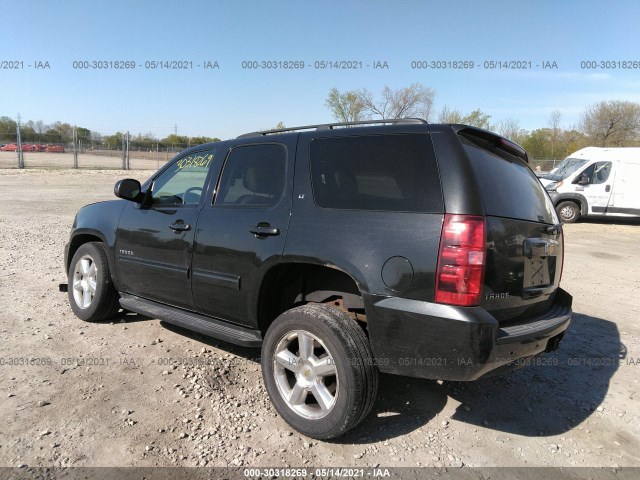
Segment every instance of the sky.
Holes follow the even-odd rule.
[[[107,135],[121,130],[164,137],[177,129],[179,135],[231,138],[249,131],[272,128],[281,121],[288,127],[333,121],[325,103],[329,90],[367,89],[377,95],[384,87],[399,88],[418,82],[436,91],[433,122],[444,105],[467,113],[478,108],[491,115],[492,123],[513,118],[527,131],[548,126],[550,113],[558,109],[564,129],[577,125],[584,108],[602,100],[640,101],[640,0],[602,1],[502,1],[333,0],[205,1],[2,0],[0,11],[4,20],[0,33],[0,115],[25,120],[62,121]],[[264,62],[304,62],[304,69],[246,68]],[[347,70],[320,67],[322,61],[349,61],[362,68]],[[135,69],[87,68],[120,61],[135,62]],[[154,67],[152,62],[181,61],[190,68],[178,70]],[[436,68],[456,61],[474,62],[474,69]],[[491,63],[507,65],[514,60],[528,69],[491,68]],[[623,61],[636,62],[635,68],[621,68]],[[412,68],[412,62],[422,62],[430,68]],[[219,68],[204,69],[207,62]],[[20,68],[6,69],[9,63]]]

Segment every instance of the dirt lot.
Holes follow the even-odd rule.
[[[0,170],[0,340],[2,347],[0,371],[0,466],[363,466],[640,466],[640,305],[640,227],[639,223],[587,222],[565,227],[567,242],[563,286],[574,295],[574,321],[558,352],[544,357],[544,362],[498,377],[470,383],[440,382],[384,376],[373,412],[355,431],[334,442],[312,441],[290,430],[271,408],[261,381],[257,350],[241,349],[136,315],[122,315],[110,323],[85,324],[72,314],[65,294],[58,293],[57,284],[64,280],[63,250],[75,212],[85,203],[112,198],[113,181],[129,175],[143,180],[150,172]]]

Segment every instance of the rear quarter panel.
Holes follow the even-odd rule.
[[[291,220],[283,258],[284,262],[302,262],[332,267],[344,271],[354,279],[361,292],[385,296],[398,296],[433,301],[435,274],[443,216],[443,212],[433,213],[399,212],[337,209],[318,207],[314,200],[311,182],[309,148],[316,135],[303,133],[298,142]],[[409,285],[401,291],[390,288],[382,278],[384,264],[393,257],[405,257],[411,265],[399,273],[413,277],[402,282]],[[424,128],[409,133],[427,133]]]

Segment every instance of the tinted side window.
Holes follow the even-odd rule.
[[[522,160],[490,146],[481,146],[463,136],[459,136],[464,146],[481,189],[487,215],[527,220],[554,224],[558,222],[552,202],[537,177]]]
[[[200,201],[208,171],[215,158],[215,149],[195,153],[179,159],[153,181],[152,204],[160,206],[193,205],[197,205]]]
[[[215,205],[238,205],[267,206],[277,204],[283,195],[286,182],[286,149],[283,145],[275,144],[264,144],[236,147],[229,153],[223,172],[218,193],[215,200]]]
[[[443,212],[443,203],[438,172],[429,135],[407,134],[321,138],[312,141],[310,147],[311,174],[315,201],[318,206],[328,208],[417,212]]]

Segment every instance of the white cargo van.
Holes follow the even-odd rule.
[[[548,192],[562,221],[568,223],[576,222],[581,216],[595,216],[599,215],[627,217],[640,217],[640,148],[610,148],[586,147],[570,155],[540,180]]]

